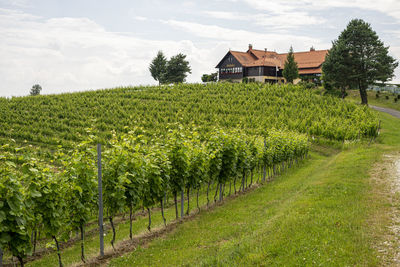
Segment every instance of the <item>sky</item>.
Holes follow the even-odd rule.
[[[400,60],[400,0],[203,0],[199,1],[155,0],[67,0],[0,0],[0,96],[6,97],[28,95],[32,85],[39,84],[43,87],[42,94],[49,94],[129,86],[156,84],[148,69],[150,63],[160,49],[168,57],[181,53],[186,54],[193,72],[187,76],[187,82],[200,82],[202,74],[216,71],[215,66],[229,50],[246,51],[250,43],[254,49],[266,49],[278,52],[287,52],[292,44],[295,51],[308,51],[312,46],[318,49],[330,49],[332,40],[336,39],[352,18],[360,18],[370,23],[386,46],[390,46],[390,54]],[[395,72],[397,76],[393,81],[400,83],[400,66]]]

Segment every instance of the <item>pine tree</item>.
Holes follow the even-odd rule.
[[[329,51],[324,62],[322,67],[323,77],[323,82],[326,90],[340,89],[342,98],[345,98],[347,88],[355,88],[356,85],[352,83],[349,75],[343,75],[352,71],[348,48],[346,46],[342,40],[337,40],[332,43],[332,47]]]
[[[149,70],[152,76],[155,80],[159,82],[159,85],[166,82],[166,76],[167,66],[167,62],[168,62],[162,51],[158,51],[157,55],[152,61],[149,67]]]
[[[378,81],[385,82],[393,78],[395,69],[398,65],[395,59],[389,55],[389,47],[385,47],[383,42],[379,40],[379,38],[375,31],[372,30],[370,24],[360,19],[352,19],[349,23],[344,31],[340,35],[337,40],[333,42],[333,52],[329,52],[323,67],[324,75],[334,81],[337,86],[358,87],[360,94],[362,104],[368,105],[367,94],[366,90],[368,86]]]
[[[291,46],[284,65],[283,75],[287,82],[292,83],[293,83],[294,80],[299,77],[298,68],[297,62],[296,62],[294,57],[293,50],[292,46]]]

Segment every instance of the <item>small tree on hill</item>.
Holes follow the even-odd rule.
[[[398,64],[394,58],[390,56],[388,51],[389,47],[385,47],[382,41],[380,41],[378,35],[372,29],[370,24],[360,19],[352,19],[349,23],[344,31],[340,35],[337,40],[333,42],[333,52],[328,54],[324,68],[325,76],[332,79],[339,86],[358,87],[360,92],[361,100],[362,104],[368,105],[367,94],[367,87],[377,81],[385,82],[394,77],[394,71]],[[340,77],[339,73],[347,77]]]
[[[167,66],[167,60],[162,51],[159,51],[157,55],[152,61],[149,67],[150,72],[152,76],[155,80],[159,82],[159,85],[163,83],[165,83],[166,74]]]
[[[189,65],[189,63],[186,59],[186,55],[180,53],[175,56],[171,57],[172,58],[168,61],[166,75],[166,81],[169,83],[180,83],[184,82],[186,78],[188,73],[191,73],[191,69]]]
[[[202,80],[202,82],[217,82],[218,78],[218,72],[214,72],[216,73],[207,74],[203,74],[201,78]]]
[[[289,83],[293,83],[294,80],[299,77],[298,68],[297,62],[295,60],[292,46],[291,46],[285,62],[284,67],[283,73],[282,73],[284,77]]]
[[[30,91],[30,95],[32,96],[39,95],[42,89],[42,87],[38,84],[34,84],[36,85],[33,85]]]

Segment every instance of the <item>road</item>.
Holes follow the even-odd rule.
[[[395,117],[400,119],[400,111],[395,110],[393,109],[381,107],[370,105],[370,107],[376,110],[387,113]]]

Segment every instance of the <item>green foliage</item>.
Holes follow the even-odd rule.
[[[355,86],[352,81],[352,80],[348,74],[352,72],[352,66],[350,63],[351,59],[349,53],[349,51],[345,44],[343,40],[337,40],[333,42],[332,47],[329,51],[324,62],[322,67],[323,73],[324,86],[327,91],[331,91],[336,88],[340,89],[342,93],[342,97],[343,99],[346,88]]]
[[[302,86],[306,89],[312,89],[316,87],[316,84],[312,83],[314,82],[305,81],[301,81],[297,84],[300,86]]]
[[[12,255],[23,259],[31,250],[31,246],[29,234],[29,220],[31,219],[23,193],[23,186],[17,177],[16,165],[4,157],[0,159],[0,247],[11,252]]]
[[[284,65],[284,69],[282,73],[283,77],[285,78],[287,82],[292,83],[293,83],[294,80],[299,77],[297,62],[295,60],[292,46],[291,46]]]
[[[394,71],[398,64],[394,58],[389,55],[389,47],[385,47],[383,42],[379,38],[375,31],[372,30],[370,24],[360,19],[354,19],[349,22],[346,28],[334,42],[331,50],[328,54],[325,62],[323,66],[323,71],[326,79],[336,87],[345,88],[352,88],[359,87],[361,98],[363,104],[368,104],[366,90],[368,86],[378,81],[385,82],[391,79],[394,75]]]
[[[43,227],[43,233],[48,237],[57,236],[62,230],[66,230],[68,214],[67,207],[67,188],[64,186],[59,186],[66,184],[61,175],[51,170],[47,167],[40,168],[37,173],[40,178],[39,186],[37,192],[42,196],[35,198],[35,217],[39,217]]]
[[[149,70],[153,78],[159,82],[159,84],[170,83],[183,83],[186,78],[188,73],[191,73],[191,69],[185,55],[181,53],[171,57],[170,60],[167,60],[162,51],[159,51],[156,57],[152,61],[149,67]],[[212,74],[208,76],[207,75],[207,79],[215,79],[214,74]]]
[[[63,173],[68,190],[67,200],[69,211],[72,217],[70,223],[72,229],[77,230],[88,222],[91,217],[93,211],[97,206],[97,193],[96,186],[97,186],[96,155],[95,146],[89,142],[83,142],[77,146],[70,156],[68,156],[64,162],[64,171]]]
[[[149,67],[149,70],[153,78],[161,84],[166,82],[166,78],[167,62],[168,62],[162,51],[158,51],[157,55],[152,61]]]
[[[135,126],[146,129],[143,135],[148,136],[165,134],[167,128],[175,127],[177,121],[184,126],[195,124],[201,134],[212,130],[215,126],[226,129],[242,128],[249,134],[260,135],[264,129],[286,129],[306,133],[310,135],[338,140],[338,128],[345,128],[349,139],[357,139],[360,129],[365,129],[364,124],[377,129],[378,119],[372,111],[363,109],[354,104],[341,101],[332,97],[322,97],[300,87],[289,85],[277,86],[251,83],[244,84],[211,83],[206,85],[198,84],[181,84],[165,88],[160,91],[158,87],[135,87],[48,96],[22,97],[3,99],[0,105],[0,144],[10,143],[9,138],[13,138],[19,143],[34,144],[28,150],[36,150],[45,157],[53,157],[51,153],[45,153],[49,148],[55,150],[59,144],[66,149],[73,148],[80,142],[87,138],[86,128],[95,128],[98,141],[105,143],[112,138],[111,130],[113,129],[119,134],[126,133]],[[360,136],[368,136],[363,131]]]
[[[188,174],[189,168],[189,147],[185,140],[186,138],[182,129],[182,128],[178,129],[169,131],[167,137],[167,150],[169,160],[171,165],[170,180],[171,191],[175,194],[179,192],[184,189],[186,182]]]
[[[186,55],[180,53],[170,58],[167,65],[166,74],[166,82],[169,83],[182,83],[184,82],[186,78],[188,73],[191,73],[191,69],[189,65],[189,63],[186,59]]]
[[[40,95],[41,89],[42,91],[42,87],[38,84],[34,84],[36,85],[33,85],[30,91],[30,95],[33,96]]]
[[[190,137],[189,158],[189,167],[187,179],[185,187],[188,188],[198,189],[203,184],[207,181],[208,169],[208,157],[206,148],[204,143],[202,143],[197,132],[193,132]]]
[[[218,80],[218,72],[214,72],[216,73],[207,74],[203,74],[201,78],[202,82],[217,82]]]
[[[125,149],[121,143],[120,145],[120,138],[114,134],[113,138],[110,142],[111,149],[106,150],[103,154],[104,164],[103,175],[102,179],[103,183],[103,197],[104,205],[106,209],[108,217],[112,218],[118,213],[122,211],[125,206],[126,201],[126,197],[125,192],[126,188],[124,185],[130,182],[126,175],[126,170],[128,166],[129,150]]]

